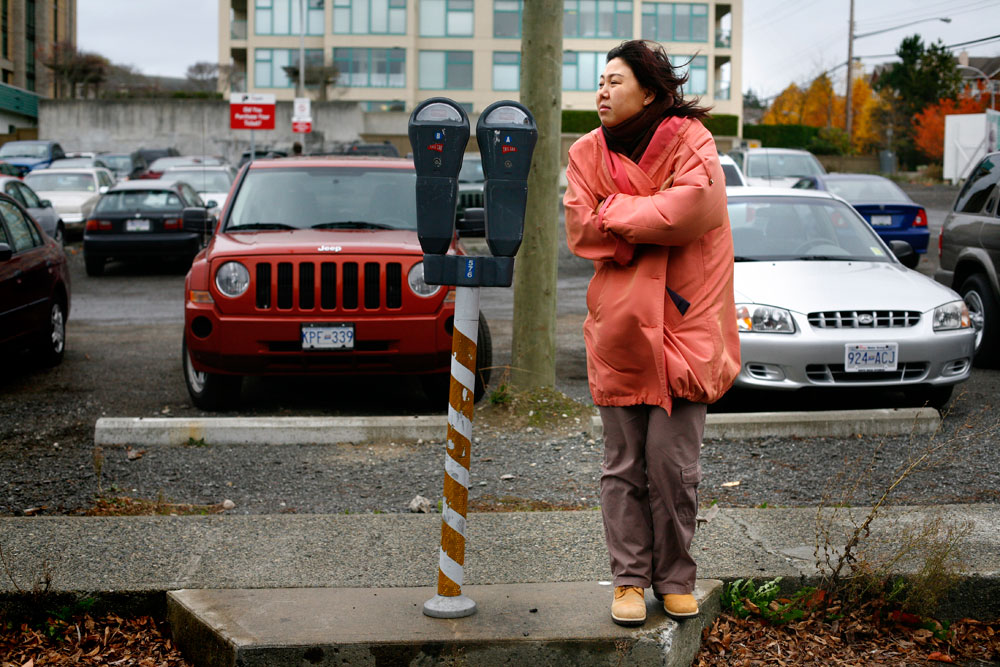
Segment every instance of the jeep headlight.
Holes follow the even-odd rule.
[[[430,285],[424,281],[423,262],[418,262],[408,271],[407,279],[410,289],[417,295],[423,297],[429,297],[434,295],[440,290],[441,286],[437,285]]]
[[[216,273],[215,280],[215,284],[220,293],[227,297],[233,298],[241,296],[248,289],[250,280],[250,274],[246,267],[241,263],[234,261],[229,261],[220,266]]]
[[[739,332],[768,333],[794,333],[796,329],[794,322],[789,311],[785,309],[755,304],[736,304],[736,308],[738,328]]]
[[[933,316],[933,331],[943,331],[967,328],[971,327],[971,321],[967,305],[964,301],[957,300],[935,308]]]

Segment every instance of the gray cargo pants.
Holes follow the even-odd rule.
[[[696,525],[698,484],[701,480],[700,451],[707,409],[705,404],[675,399],[671,415],[658,406],[642,405],[619,407],[598,406],[603,424],[605,449],[600,488],[603,520],[615,586],[652,587],[656,593],[687,594],[693,592],[697,566],[689,551]]]

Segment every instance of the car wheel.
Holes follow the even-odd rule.
[[[487,322],[484,317],[480,316],[477,335],[476,376],[474,392],[474,401],[478,402],[485,394],[491,376],[493,355],[491,333]],[[435,403],[446,402],[450,389],[450,372],[441,374],[425,375],[420,378],[423,390],[430,400]]]
[[[974,362],[977,367],[996,367],[1000,361],[1000,350],[995,343],[1000,332],[1000,308],[987,278],[982,274],[974,274],[964,281],[959,291],[968,307],[972,321],[976,331],[975,347],[976,351]]]
[[[935,386],[921,387],[910,394],[921,407],[925,406],[934,408],[939,410],[945,407],[951,399],[955,385],[948,385],[946,386]]]
[[[92,277],[97,277],[103,275],[105,260],[101,257],[95,257],[85,253],[84,257],[86,274]]]
[[[58,365],[64,358],[66,333],[66,308],[61,299],[56,299],[52,303],[47,324],[35,347],[39,363],[47,368]]]
[[[185,382],[193,402],[198,408],[209,411],[222,411],[231,409],[238,404],[242,382],[242,377],[237,375],[224,375],[197,371],[194,367],[184,341],[182,345],[183,367]]]
[[[63,225],[59,224],[56,227],[53,238],[59,245],[61,247],[65,247],[65,233]]]

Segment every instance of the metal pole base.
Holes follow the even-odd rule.
[[[476,603],[471,599],[464,595],[445,597],[447,596],[435,595],[436,596],[423,604],[423,613],[429,617],[440,618],[459,618],[469,616],[476,612]]]

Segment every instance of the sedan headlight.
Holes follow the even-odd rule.
[[[418,262],[409,270],[407,279],[410,289],[417,295],[423,297],[429,297],[434,295],[440,290],[441,286],[437,285],[430,285],[424,281],[424,277],[423,262]]]
[[[738,328],[740,332],[767,333],[794,333],[796,329],[794,322],[788,310],[774,307],[755,304],[736,304]]]
[[[964,301],[957,300],[935,308],[933,318],[933,331],[940,331],[955,330],[971,327],[971,321],[967,305]]]
[[[248,289],[250,278],[249,270],[242,264],[235,261],[230,261],[222,265],[216,272],[215,284],[222,295],[232,298],[239,297]]]

